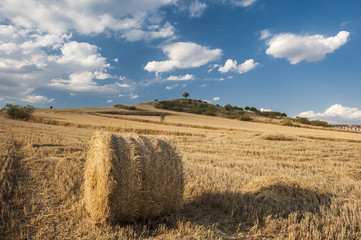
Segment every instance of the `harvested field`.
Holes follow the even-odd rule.
[[[314,129],[306,129],[201,116],[182,113],[166,116],[165,121],[174,125],[161,124],[156,116],[126,116],[132,118],[151,120],[155,122],[144,122],[90,115],[89,112],[113,111],[112,109],[93,108],[89,109],[37,110],[33,116],[69,124],[45,124],[41,120],[36,123],[10,120],[0,115],[0,239],[361,239],[361,134]],[[148,218],[130,223],[107,224],[94,221],[86,210],[84,199],[84,169],[92,135],[98,130],[111,131],[113,127],[114,133],[125,132],[152,130],[141,134],[173,142],[182,157],[185,181],[182,207],[177,214],[161,218]],[[266,139],[280,134],[290,141]],[[188,133],[184,135],[170,134],[175,132]]]

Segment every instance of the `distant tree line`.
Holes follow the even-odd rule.
[[[319,120],[310,120],[307,118],[301,117],[297,117],[293,119],[295,120],[294,121],[302,124],[316,126],[327,127],[331,127],[331,126],[328,122]]]
[[[274,118],[281,117],[287,117],[287,115],[286,113],[282,113],[274,111],[261,111],[254,107],[251,107],[247,106],[243,109],[242,107],[233,106],[230,104],[228,104],[224,106],[226,111],[244,111],[253,112],[258,115],[266,117]]]
[[[128,110],[137,110],[135,106],[130,106],[119,104],[115,104],[114,107]]]

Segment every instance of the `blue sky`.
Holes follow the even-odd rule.
[[[318,1],[302,0],[289,1],[283,0],[152,0],[109,0],[105,1],[85,0],[80,1],[64,0],[2,0],[0,4],[0,106],[10,103],[31,104],[37,107],[78,107],[111,106],[117,103],[135,104],[156,99],[163,100],[178,98],[186,91],[190,93],[190,97],[222,105],[253,106],[260,109],[284,112],[291,116],[303,116],[313,119],[320,119],[335,123],[361,124],[361,14],[361,2],[357,0],[322,0]]]

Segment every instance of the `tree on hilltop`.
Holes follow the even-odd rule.
[[[186,100],[190,95],[188,92],[184,92],[183,96]]]

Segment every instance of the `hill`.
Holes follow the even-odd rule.
[[[301,117],[291,118],[287,117],[287,114],[275,111],[261,111],[254,107],[247,106],[244,108],[228,104],[224,106],[216,105],[204,101],[193,99],[174,99],[174,100],[155,102],[150,102],[144,103],[157,108],[180,112],[184,112],[197,114],[209,116],[215,116],[227,118],[232,119],[238,119],[244,121],[253,121],[258,122],[280,124],[289,126],[302,127],[318,126],[321,127],[333,127],[325,121],[315,120],[311,121],[306,118],[299,118]]]
[[[280,118],[287,117],[287,115],[283,113],[275,112],[262,112],[257,109],[253,107],[248,107],[248,106],[244,108],[228,104],[224,106],[216,105],[204,101],[193,99],[174,99],[174,100],[155,102],[154,105],[157,108],[166,109],[181,112],[193,113],[198,114],[210,116],[216,116],[228,118],[233,119],[238,119],[246,121],[252,120],[252,117],[259,116],[267,117],[272,118]]]

